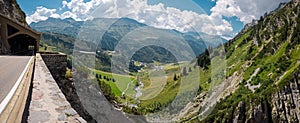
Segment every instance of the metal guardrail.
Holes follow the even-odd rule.
[[[0,122],[3,123],[21,122],[25,107],[31,82],[34,65],[35,58],[36,57],[32,56],[22,73],[21,75],[13,87],[1,103],[0,106]]]

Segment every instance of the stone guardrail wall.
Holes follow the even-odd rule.
[[[50,72],[54,79],[55,79],[56,83],[71,105],[77,112],[82,118],[88,122],[96,122],[90,114],[86,111],[81,102],[77,94],[76,88],[75,87],[73,81],[65,78],[66,71],[67,65],[67,55],[55,53],[47,52],[40,52],[42,58]]]
[[[25,68],[28,69],[24,71],[26,71],[23,75],[21,80],[18,86],[16,86],[16,89],[13,95],[6,106],[3,111],[0,115],[0,123],[19,123],[22,121],[23,115],[27,100],[32,79],[33,72],[34,68],[35,58],[33,57],[29,60],[28,67]]]
[[[46,54],[41,54],[43,60],[47,66],[49,70],[54,78],[64,77],[66,72],[67,64],[67,55],[63,54],[54,53],[52,54],[48,53]]]
[[[30,102],[28,110],[28,115],[26,121],[30,123],[48,122],[51,123],[62,123],[66,122],[71,123],[86,123],[86,121],[78,114],[76,110],[72,108],[71,103],[67,101],[67,96],[65,96],[59,86],[59,83],[55,80],[50,71],[48,67],[54,67],[52,66],[47,66],[42,57],[41,54],[37,53],[36,57],[34,77],[32,88],[32,93]],[[55,65],[55,69],[61,68],[58,65],[65,65],[61,62],[64,62],[65,57],[61,56],[52,55],[46,57],[48,61],[48,64]],[[56,63],[52,62],[54,60],[61,61]],[[56,72],[53,73],[57,74]]]

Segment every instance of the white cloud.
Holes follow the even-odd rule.
[[[69,3],[66,1],[62,1],[63,8],[64,7]]]
[[[78,21],[82,20],[78,18],[77,15],[69,11],[64,12],[63,14],[61,14],[60,18],[63,19],[68,18],[72,18],[77,21]]]
[[[27,20],[28,23],[35,22],[48,19],[46,17],[67,18],[73,18],[76,20],[84,20],[89,19],[94,17],[111,18],[129,17],[138,21],[154,27],[162,28],[175,29],[181,31],[198,31],[210,34],[217,35],[233,35],[233,29],[231,24],[227,21],[223,19],[223,16],[230,17],[237,16],[242,22],[247,23],[252,21],[252,19],[257,19],[267,11],[273,10],[277,7],[280,2],[290,0],[275,0],[271,2],[263,0],[253,0],[249,1],[241,0],[217,0],[215,5],[211,10],[212,13],[210,15],[204,14],[199,14],[191,11],[181,10],[171,7],[165,7],[164,4],[148,5],[146,0],[92,0],[85,2],[82,0],[72,0],[68,2],[64,0],[62,3],[62,8],[70,10],[60,15],[56,14],[56,9],[49,9],[42,7],[38,7],[36,12],[28,17]]]
[[[68,7],[66,8],[71,9],[72,12],[78,14],[87,14],[89,13],[91,9],[93,9],[98,6],[102,3],[105,3],[109,1],[105,0],[92,0],[88,2],[84,2],[83,0],[71,0],[70,2],[64,1],[62,2],[63,6],[64,7]]]
[[[50,9],[40,6],[39,6],[35,12],[36,13],[34,13],[31,15],[26,17],[26,21],[29,23],[41,21],[48,19],[48,17],[57,18],[61,17],[60,16],[60,15],[56,13],[56,9]]]
[[[51,12],[57,18],[73,18],[76,20],[85,20],[92,17],[116,18],[127,17],[134,19],[138,21],[155,27],[162,28],[175,29],[181,31],[199,31],[204,32],[210,34],[216,34],[220,35],[232,33],[232,28],[228,21],[223,20],[221,16],[211,16],[203,14],[199,14],[191,11],[183,11],[176,8],[170,7],[165,7],[164,4],[148,5],[146,0],[92,0],[85,2],[82,0],[72,0],[68,2],[64,0],[62,3],[62,8],[70,9],[57,17],[55,8]],[[43,14],[39,12],[39,7],[38,10],[32,15],[28,17],[28,23],[35,22],[47,19],[47,16],[43,16]]]
[[[287,2],[291,0],[271,0],[273,1],[265,0],[218,0],[216,3],[216,4],[211,10],[212,13],[218,15],[229,17],[237,16],[244,24],[249,23],[254,19],[257,19],[264,14],[264,13],[269,12],[277,8],[280,2]]]
[[[199,31],[211,34],[216,34],[220,35],[227,34],[225,35],[232,34],[233,29],[231,25],[220,16],[211,16],[204,14],[200,14],[190,11],[183,11],[176,8],[170,7],[165,7],[164,4],[148,5],[146,0],[121,0],[99,1],[93,0],[85,3],[80,0],[73,0],[68,3],[64,4],[70,9],[72,9],[72,12],[77,12],[77,14],[84,14],[89,13],[93,11],[93,16],[96,17],[113,18],[128,17],[134,19],[138,21],[155,27],[162,28],[175,29],[181,31]],[[92,6],[88,3],[99,3],[99,6]],[[82,6],[83,5],[86,7],[82,7],[82,10],[77,10],[78,6]],[[75,6],[75,1],[77,2]]]

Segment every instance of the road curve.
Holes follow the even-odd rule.
[[[0,56],[0,103],[1,103],[12,88],[18,79],[28,63],[31,57],[32,56]]]

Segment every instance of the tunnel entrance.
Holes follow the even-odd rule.
[[[30,55],[34,54],[37,50],[37,45],[36,47],[37,42],[34,38],[25,34],[21,34],[16,36],[15,36],[11,38],[8,40],[10,47],[10,51],[12,55]]]
[[[27,25],[21,24],[1,14],[0,15],[0,54],[17,55],[32,55],[39,50],[39,44],[41,37],[41,33],[35,31],[29,28]]]

